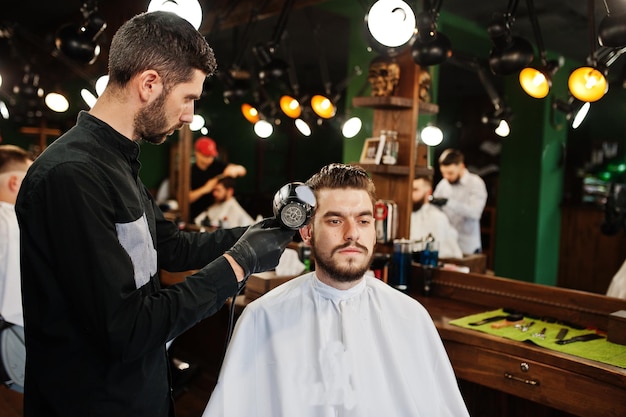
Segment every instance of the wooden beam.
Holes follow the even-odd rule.
[[[57,128],[51,128],[47,127],[47,123],[45,119],[42,118],[39,127],[21,127],[19,132],[25,135],[39,135],[39,142],[38,144],[42,152],[47,146],[47,142],[48,136],[51,136],[57,138],[61,135],[62,131]]]
[[[176,196],[179,206],[181,220],[188,223],[194,219],[189,219],[189,198],[190,186],[191,164],[192,133],[187,124],[179,131],[178,152],[178,164],[177,168],[178,172],[176,188]]]

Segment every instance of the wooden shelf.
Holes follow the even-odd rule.
[[[396,175],[409,175],[409,166],[394,165],[374,164],[359,164],[362,168],[371,173],[387,174]]]
[[[408,238],[410,233],[412,181],[416,173],[432,173],[432,169],[428,169],[427,147],[422,144],[418,144],[415,137],[417,129],[419,114],[438,113],[438,106],[431,103],[424,103],[419,100],[419,78],[421,71],[420,67],[415,64],[409,51],[396,57],[402,75],[395,90],[395,95],[389,96],[367,96],[353,97],[352,101],[353,107],[369,108],[373,109],[372,125],[371,130],[373,136],[378,135],[381,130],[396,130],[399,147],[397,165],[371,164],[358,164],[366,170],[371,177],[376,187],[377,196],[381,199],[394,201],[397,205],[397,231],[396,238]]]
[[[410,98],[394,96],[390,96],[376,97],[373,96],[369,97],[353,97],[353,106],[358,107],[365,107],[377,109],[412,109],[413,105],[413,100]],[[437,104],[424,102],[419,102],[419,111],[423,114],[436,114],[439,112],[439,108]]]
[[[365,164],[359,163],[357,164],[370,173],[394,175],[409,175],[410,171],[408,166],[396,165],[372,164]],[[432,175],[434,170],[430,167],[415,167],[415,174],[426,175]]]

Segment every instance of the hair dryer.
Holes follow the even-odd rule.
[[[311,189],[302,182],[293,182],[285,185],[278,190],[274,197],[273,204],[273,212],[282,227],[291,230],[297,230],[306,225],[311,220],[316,202],[315,197]]]

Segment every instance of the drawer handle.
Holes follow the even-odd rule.
[[[540,384],[538,380],[522,378],[523,377],[518,377],[508,372],[504,372],[504,377],[508,379],[520,382],[530,385],[537,386]]]

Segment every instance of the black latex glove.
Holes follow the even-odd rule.
[[[440,207],[446,204],[448,200],[447,198],[433,198],[431,195],[430,202],[432,204]]]
[[[262,272],[273,269],[277,266],[281,255],[286,247],[293,239],[295,232],[292,230],[283,229],[279,227],[279,222],[274,218],[266,218],[253,225],[248,228],[234,245],[226,253],[232,256],[237,263],[243,268],[246,278],[251,274]]]

